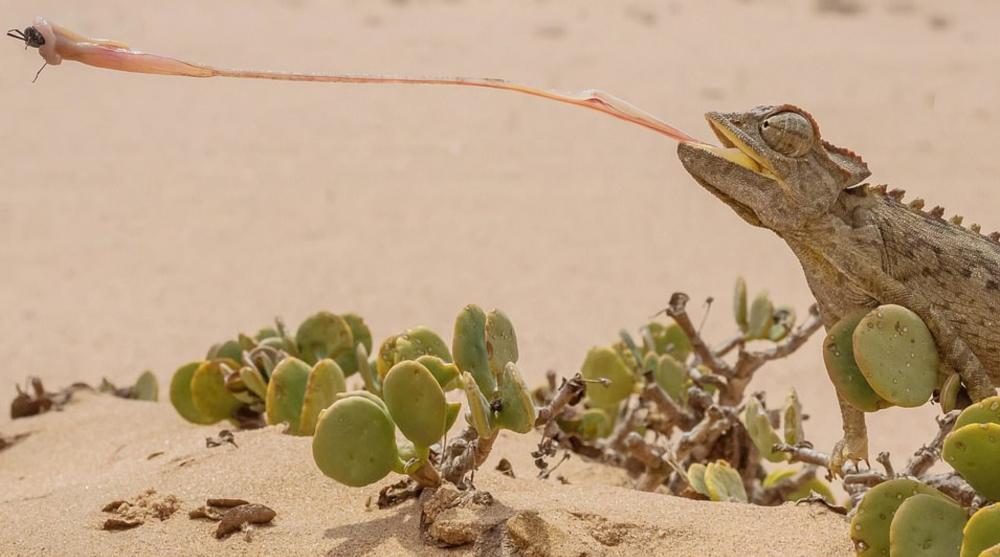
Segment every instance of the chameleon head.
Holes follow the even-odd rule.
[[[814,119],[805,111],[790,105],[760,106],[743,113],[708,113],[705,118],[724,147],[695,143],[680,143],[677,153],[685,168],[700,184],[729,205],[749,223],[779,231],[796,229],[828,211],[842,190],[857,184],[870,174],[866,164],[856,154],[822,141]]]

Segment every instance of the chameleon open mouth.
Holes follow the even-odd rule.
[[[705,118],[723,146],[719,147],[705,143],[688,143],[688,145],[702,150],[753,172],[772,179],[776,178],[775,174],[770,168],[766,160],[754,151],[742,137],[743,133],[730,125],[716,113],[708,113]]]

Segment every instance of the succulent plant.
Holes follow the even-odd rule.
[[[1000,396],[985,399],[969,407],[960,414],[953,429],[945,439],[942,456],[976,491],[991,501],[1000,501],[1000,476],[997,472],[1000,468]]]
[[[372,349],[372,335],[370,329],[361,317],[353,313],[347,313],[341,315],[351,331],[354,346],[363,345],[365,350],[365,354],[370,354]],[[348,350],[338,355],[334,359],[340,368],[345,377],[349,377],[359,370],[360,366],[357,350]]]
[[[385,405],[376,396],[343,396],[319,414],[312,445],[314,461],[324,474],[343,484],[353,487],[365,486],[380,480],[393,471],[401,472],[403,468],[396,445],[395,425]]]
[[[383,341],[376,357],[376,368],[379,378],[383,379],[393,366],[403,361],[414,360],[426,355],[437,357],[443,362],[452,363],[452,357],[445,342],[433,331],[421,325],[407,330],[400,334],[389,337]]]
[[[781,462],[787,459],[786,453],[773,450],[774,445],[782,441],[774,430],[766,411],[757,397],[751,396],[747,401],[744,416],[744,424],[751,439],[763,458],[773,462]]]
[[[645,367],[652,370],[653,379],[674,401],[683,406],[687,400],[687,390],[691,383],[686,367],[679,361],[668,354],[657,356],[654,352],[646,355],[647,363]]]
[[[937,557],[958,556],[962,547],[963,528],[968,518],[966,510],[950,499],[938,495],[916,494],[905,499],[892,518],[889,533],[889,556]]]
[[[734,286],[733,305],[733,312],[735,321],[741,332],[745,334],[749,328],[748,316],[747,287],[745,279],[741,276],[738,276]]]
[[[814,477],[786,496],[785,500],[793,502],[810,496],[814,492],[822,497],[829,503],[833,504],[835,500],[834,496],[828,484],[822,480]],[[798,471],[794,468],[783,468],[770,472],[762,481],[761,486],[766,489],[772,487],[781,481],[793,477]]]
[[[745,336],[749,339],[760,339],[769,337],[771,329],[774,324],[774,309],[773,304],[767,292],[760,292],[753,300],[750,305],[747,320],[747,330]]]
[[[499,381],[499,396],[494,410],[495,422],[498,427],[521,434],[530,432],[534,427],[536,413],[529,390],[523,380],[519,371],[513,362],[508,362],[500,372]]]
[[[957,408],[958,403],[958,399],[961,387],[961,377],[956,373],[950,373],[945,377],[940,390],[939,398],[942,412],[947,413]]]
[[[362,344],[356,344],[357,361],[367,390],[337,395],[337,401],[318,415],[313,444],[314,457],[322,472],[340,482],[354,486],[366,485],[382,478],[391,471],[407,474],[422,485],[439,485],[442,479],[437,467],[443,450],[432,456],[430,447],[438,443],[460,414],[461,403],[448,403],[445,391],[460,388],[464,390],[469,406],[467,419],[482,443],[474,446],[477,458],[485,458],[496,432],[501,428],[524,433],[534,428],[535,410],[531,397],[514,362],[517,358],[516,336],[509,319],[496,309],[488,315],[476,306],[467,306],[456,320],[455,363],[443,341],[429,329],[418,327],[387,339],[380,348],[375,364],[379,370],[378,377],[371,370]],[[486,396],[480,386],[478,378],[488,378],[492,387]],[[276,369],[272,382],[283,377],[284,369]],[[397,427],[405,439],[397,442],[395,432]],[[370,470],[363,465],[369,461],[373,463]]]
[[[688,483],[694,491],[708,498],[710,494],[708,487],[705,481],[705,475],[707,468],[705,464],[699,462],[695,462],[690,464],[686,472]]]
[[[475,305],[469,305],[464,308],[457,318],[455,324],[452,349],[456,363],[461,371],[470,373],[476,382],[480,390],[487,398],[491,397],[497,387],[496,378],[491,370],[487,345],[486,330],[487,316],[481,308]]]
[[[334,360],[324,359],[315,364],[309,374],[303,399],[299,420],[297,433],[301,435],[313,435],[318,418],[319,413],[334,403],[337,394],[347,391],[345,374]]]
[[[604,408],[615,408],[623,400],[633,393],[637,380],[635,373],[627,366],[617,351],[609,347],[595,347],[589,351],[581,368],[584,379],[591,381],[586,384],[586,397],[594,405]]]
[[[320,412],[333,403],[337,394],[346,391],[344,375],[334,360],[322,359],[311,367],[303,361],[293,357],[288,357],[280,362],[275,368],[267,385],[266,402],[266,411],[267,423],[272,425],[284,423],[288,423],[288,433],[295,435],[312,435]]]
[[[748,502],[748,497],[741,477],[737,471],[730,466],[728,462],[721,460],[709,464],[705,467],[704,482],[708,492],[708,496],[714,501]]]
[[[1000,502],[980,509],[974,513],[964,526],[960,557],[980,557],[993,554],[986,552],[1000,545]]]
[[[777,342],[785,338],[792,330],[796,321],[796,313],[793,307],[787,306],[775,307],[768,293],[764,291],[758,293],[748,305],[747,299],[747,286],[743,277],[738,277],[734,285],[733,308],[733,313],[736,324],[746,340],[769,340],[773,342]]]
[[[890,526],[897,511],[904,501],[917,494],[926,494],[947,501],[951,500],[939,491],[916,480],[905,478],[896,478],[879,484],[869,490],[858,504],[857,510],[851,521],[851,538],[854,543],[857,554],[862,557],[884,556],[890,554]]]
[[[767,339],[773,342],[778,342],[787,337],[795,325],[797,316],[795,309],[790,306],[780,306],[775,309],[773,315],[773,323],[768,333]]]
[[[489,367],[495,378],[499,379],[508,363],[517,363],[519,356],[516,333],[509,317],[500,310],[494,309],[486,315],[485,334],[487,357]]]
[[[201,414],[194,404],[191,389],[191,380],[195,372],[203,363],[199,361],[190,363],[180,367],[173,375],[170,386],[170,399],[173,406],[184,419],[192,423],[206,425],[211,424],[217,421]]]
[[[785,443],[792,445],[796,445],[806,441],[803,423],[804,418],[801,404],[794,387],[786,398],[786,403],[783,412],[783,434]]]
[[[853,353],[859,368],[870,386],[879,396],[893,404],[904,407],[920,406],[929,399],[937,385],[939,358],[933,337],[923,321],[912,310],[896,305],[883,305],[871,311],[859,322],[852,335]]]
[[[675,323],[665,325],[656,322],[652,322],[641,328],[643,343],[643,350],[646,354],[651,352],[660,355],[668,355],[681,363],[685,363],[692,350],[691,342],[680,327]]]
[[[153,401],[158,401],[158,382],[156,376],[150,371],[144,371],[138,378],[130,389],[129,398],[140,400]]]
[[[321,311],[306,319],[299,327],[294,338],[302,360],[311,365],[325,358],[335,359],[351,352],[354,345],[353,333],[350,325],[342,316],[326,311]]]
[[[435,443],[444,435],[448,410],[444,392],[436,379],[426,367],[416,361],[402,361],[392,367],[386,376],[383,385],[383,398],[391,416],[402,433],[418,447],[425,448]]]
[[[238,365],[235,361],[227,359],[216,359],[202,362],[194,372],[190,380],[190,394],[193,405],[199,415],[210,424],[233,417],[237,409],[243,405],[226,387],[225,381],[226,377],[225,369],[238,369]]]
[[[205,358],[206,360],[223,359],[227,359],[239,362],[242,357],[243,348],[238,340],[229,340],[212,346],[208,351]]]

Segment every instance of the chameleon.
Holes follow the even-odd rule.
[[[984,236],[977,224],[963,229],[960,216],[946,221],[940,206],[925,212],[920,198],[904,205],[904,190],[861,183],[871,174],[866,163],[853,152],[822,140],[816,120],[807,112],[792,105],[760,106],[743,113],[708,112],[705,119],[724,147],[706,144],[611,94],[593,90],[567,95],[493,78],[447,78],[374,75],[313,74],[220,68],[134,50],[123,42],[85,37],[40,17],[24,30],[12,29],[6,34],[38,50],[47,65],[59,65],[64,59],[118,71],[205,78],[218,77],[337,83],[385,83],[431,85],[455,85],[506,90],[592,109],[653,130],[677,140],[679,160],[696,181],[753,226],[767,228],[784,240],[799,260],[827,330],[851,312],[886,304],[903,305],[919,315],[933,334],[945,366],[959,373],[973,402],[995,395],[1000,375],[1000,232]],[[840,397],[844,436],[831,453],[830,469],[838,473],[847,462],[867,461],[868,445],[864,413]]]
[[[959,216],[946,220],[941,206],[925,212],[922,198],[904,204],[905,191],[863,182],[872,174],[864,160],[852,151],[824,141],[814,116],[794,105],[758,106],[744,112],[710,112],[704,117],[723,147],[691,142],[679,142],[676,152],[685,170],[702,186],[752,226],[766,228],[783,240],[799,261],[827,330],[850,313],[891,303],[907,307],[922,318],[933,335],[944,365],[959,373],[969,397],[975,402],[994,395],[1000,383],[1000,233],[982,235],[980,226],[963,227]],[[839,396],[844,435],[831,453],[830,470],[837,474],[845,464],[869,460],[865,414]]]

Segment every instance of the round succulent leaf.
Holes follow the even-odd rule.
[[[783,430],[785,443],[795,445],[806,440],[803,425],[803,412],[801,403],[794,388],[787,395],[785,406],[783,410]]]
[[[491,398],[496,389],[496,379],[490,369],[488,352],[486,344],[486,315],[482,309],[475,305],[468,305],[459,314],[455,321],[452,351],[455,362],[461,371],[471,373],[483,394]]]
[[[354,345],[362,344],[365,348],[366,354],[371,352],[372,346],[372,337],[370,329],[361,317],[353,313],[341,314],[341,316],[347,324],[351,331]],[[348,350],[335,357],[335,360],[340,367],[345,377],[349,377],[358,371],[359,365],[357,354],[355,350]]]
[[[890,525],[890,557],[959,557],[962,544],[962,530],[968,519],[965,509],[954,502],[933,495],[917,494],[906,499],[899,507]]]
[[[961,387],[961,377],[956,373],[950,373],[946,377],[940,390],[939,400],[941,405],[941,409],[943,413],[948,413],[956,408]]]
[[[645,352],[654,352],[660,355],[669,355],[680,362],[685,363],[692,350],[691,343],[681,327],[675,323],[665,325],[655,322],[651,322],[643,330],[643,347]]]
[[[346,398],[355,397],[364,398],[375,404],[382,410],[385,412],[387,418],[391,420],[391,416],[387,407],[383,399],[376,395],[368,391],[361,390],[351,391],[335,394],[335,400],[341,400]]]
[[[462,402],[449,402],[447,405],[447,414],[445,427],[445,431],[449,431],[453,426],[461,412],[462,406]]]
[[[170,401],[181,417],[190,422],[201,425],[213,424],[217,421],[201,414],[194,405],[191,390],[191,381],[195,372],[204,363],[199,361],[186,364],[178,369],[173,375],[170,386]]]
[[[705,481],[706,466],[704,464],[695,462],[691,464],[686,471],[687,479],[693,490],[707,497],[711,497]]]
[[[446,344],[437,333],[426,327],[418,326],[386,339],[382,344],[376,357],[376,368],[380,378],[384,378],[393,365],[403,361],[416,360],[422,356],[427,355],[436,357],[447,363],[452,362],[452,358]]]
[[[229,340],[222,343],[214,345],[211,347],[206,355],[206,360],[221,359],[228,359],[239,362],[242,358],[243,348],[237,340]]]
[[[157,401],[158,397],[158,384],[157,377],[152,372],[147,370],[140,375],[132,387],[130,393],[130,398],[138,400],[153,401]]]
[[[774,342],[778,342],[784,339],[790,333],[796,322],[796,313],[793,307],[787,306],[782,306],[775,309],[773,317],[774,324],[771,327],[768,333],[768,339]]]
[[[321,311],[306,319],[299,327],[296,333],[295,342],[302,360],[311,365],[324,358],[336,358],[351,351],[354,344],[353,334],[347,321],[342,317],[327,311]]]
[[[612,420],[607,410],[600,408],[588,408],[583,412],[578,425],[578,430],[581,437],[588,440],[594,440],[606,437],[612,432]]]
[[[336,399],[336,394],[347,391],[344,374],[339,366],[333,359],[323,359],[316,364],[309,373],[302,405],[298,429],[298,435],[312,435],[315,429],[319,413],[330,406]]]
[[[963,532],[963,538],[960,557],[978,557],[992,547],[1000,545],[1000,502],[982,508],[975,512],[965,525]]]
[[[516,363],[519,357],[516,334],[513,326],[508,316],[498,309],[494,309],[486,315],[485,329],[486,347],[489,366],[495,377],[499,377],[507,363]]]
[[[747,287],[745,279],[740,275],[736,280],[734,287],[733,302],[733,313],[735,321],[741,332],[746,333],[748,329],[748,316]]]
[[[499,377],[499,410],[495,412],[494,420],[497,427],[520,433],[527,433],[533,429],[536,416],[536,410],[532,401],[530,393],[519,371],[513,362],[508,362],[504,367]]]
[[[871,311],[860,321],[853,334],[853,352],[859,368],[874,391],[887,401],[902,407],[915,407],[924,404],[931,396],[937,384],[939,357],[933,337],[923,321],[912,310],[896,305],[883,305]]]
[[[835,498],[828,484],[819,478],[812,478],[787,495],[785,501],[794,502],[809,497],[814,492],[822,497],[831,504],[835,503]],[[773,487],[781,481],[793,477],[799,471],[794,468],[782,468],[770,472],[765,478],[762,483],[762,487],[766,489]]]
[[[630,395],[634,389],[636,381],[636,376],[628,367],[616,351],[609,347],[594,347],[589,351],[581,368],[582,377],[591,381],[586,384],[586,397],[602,408],[615,406]],[[596,381],[607,379],[605,383]]]
[[[417,446],[428,447],[436,442],[444,435],[448,409],[444,393],[434,376],[422,365],[415,361],[403,361],[393,366],[385,378],[383,385],[383,399],[394,421],[402,433]]]
[[[1000,396],[989,397],[967,407],[959,416],[954,427],[956,430],[967,425],[978,423],[993,423],[1000,424]]]
[[[313,438],[312,448],[314,459],[319,469],[326,475],[343,484],[354,487],[361,487],[379,481],[391,471],[400,467],[395,438],[395,428],[391,419],[378,405],[362,396],[351,396],[340,399],[320,414]]]
[[[1000,423],[973,423],[954,430],[946,436],[942,452],[943,459],[961,475],[979,494],[991,501],[1000,501]]]
[[[474,378],[469,372],[463,372],[462,377],[462,383],[466,396],[469,408],[469,412],[467,415],[467,420],[472,427],[477,431],[479,438],[491,438],[495,432],[495,428],[490,403],[487,401]]]
[[[858,505],[858,509],[851,521],[850,531],[857,555],[861,557],[876,557],[888,555],[890,548],[890,526],[899,506],[909,497],[919,494],[927,494],[946,500],[951,500],[934,488],[909,478],[897,478],[879,484],[869,490]]]
[[[456,389],[460,387],[460,379],[461,373],[456,365],[450,362],[446,362],[437,356],[423,355],[414,360],[427,368],[435,378],[442,389],[446,392]]]
[[[726,461],[720,460],[707,465],[704,476],[704,480],[710,497],[713,501],[748,502],[748,497],[742,479],[737,471],[730,466]]]
[[[396,350],[396,343],[401,335],[393,335],[383,340],[375,357],[375,368],[380,379],[384,378],[393,365],[399,362]]]
[[[857,326],[870,310],[862,309],[849,314],[836,323],[828,332],[823,342],[823,358],[827,372],[839,396],[852,406],[865,412],[873,412],[893,405],[875,392],[858,366],[854,356],[853,334]]]
[[[221,366],[225,365],[231,369],[238,369],[236,362],[226,359],[218,359],[203,362],[194,373],[191,380],[191,394],[193,403],[198,413],[211,423],[231,418],[237,409],[243,405],[225,386],[225,374]]]
[[[404,332],[403,336],[412,348],[413,353],[407,353],[404,349],[404,359],[415,359],[421,355],[428,355],[435,356],[449,363],[453,361],[452,355],[445,341],[436,332],[429,328],[424,326],[418,326]]]
[[[264,327],[259,330],[257,334],[253,337],[258,343],[267,338],[279,337],[280,335],[276,329],[272,327]]]
[[[653,378],[657,385],[667,393],[674,401],[683,406],[687,403],[687,392],[690,381],[685,365],[668,354],[657,357],[656,364],[653,368]]]
[[[761,407],[759,400],[755,397],[749,397],[744,414],[744,424],[751,439],[763,458],[771,462],[781,462],[787,459],[786,453],[773,450],[774,445],[781,442],[781,439],[774,430],[765,409]]]
[[[269,425],[289,423],[288,433],[295,435],[300,435],[300,421],[306,389],[311,369],[309,365],[303,361],[292,357],[283,359],[275,368],[268,384],[266,400],[266,418]]]
[[[255,368],[244,366],[239,370],[240,377],[247,389],[254,393],[261,401],[266,400],[267,387],[266,382],[260,372]]]
[[[761,339],[767,337],[774,323],[774,311],[773,304],[766,291],[758,294],[754,299],[750,306],[748,317],[748,328],[745,336],[750,339]]]

